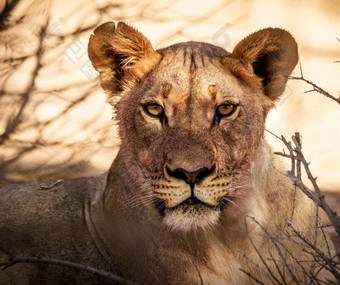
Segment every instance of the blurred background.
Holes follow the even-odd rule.
[[[152,41],[154,48],[161,48],[174,43],[191,40],[212,43],[230,51],[245,35],[265,27],[281,27],[291,32],[298,42],[301,66],[304,76],[337,98],[340,94],[340,0],[302,0],[298,1],[278,0],[271,1],[257,0],[221,0],[197,1],[161,0],[157,1],[121,0],[106,1],[96,0],[52,0],[48,1],[30,0],[0,0],[0,184],[47,179],[98,175],[107,171],[115,156],[120,143],[110,107],[105,101],[105,95],[100,89],[96,74],[87,56],[88,37],[99,24],[109,21],[124,21],[136,27]],[[314,175],[318,176],[319,186],[328,191],[340,191],[340,104],[314,92],[305,93],[313,88],[303,81],[289,80],[283,96],[276,109],[271,112],[267,124],[267,129],[276,134],[290,138],[296,130],[302,134],[304,155],[312,162],[310,167]],[[275,151],[281,151],[284,145],[268,132],[266,136]],[[300,67],[293,71],[293,76],[300,76]]]

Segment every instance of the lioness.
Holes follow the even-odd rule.
[[[320,229],[315,229],[314,204],[294,187],[264,139],[265,118],[283,92],[289,75],[298,61],[297,44],[291,35],[284,30],[269,28],[253,33],[237,44],[232,53],[214,45],[198,42],[180,43],[155,51],[148,40],[138,31],[122,22],[116,26],[111,22],[98,27],[90,38],[88,53],[94,67],[99,73],[101,84],[115,110],[122,143],[118,154],[108,174],[98,178],[68,180],[57,183],[36,183],[25,185],[1,187],[0,245],[3,250],[1,259],[4,263],[12,255],[45,257],[75,262],[111,272],[139,284],[282,284],[316,282],[325,282],[332,279],[330,272],[321,268],[322,262],[315,261],[312,255],[304,251],[301,240],[296,239],[286,222],[291,222],[301,235],[314,242],[330,259],[334,254],[334,249]],[[113,284],[113,281],[77,269],[42,263],[33,264],[21,263],[10,266],[0,273],[0,284]]]

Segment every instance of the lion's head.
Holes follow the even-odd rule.
[[[121,22],[117,27],[111,22],[98,27],[91,37],[89,45],[89,56],[94,66],[99,73],[102,86],[108,95],[108,100],[115,108],[122,142],[120,151],[125,158],[126,170],[136,188],[135,195],[139,197],[137,201],[147,203],[157,210],[162,221],[172,229],[186,231],[201,228],[205,229],[218,223],[222,212],[240,196],[244,199],[251,190],[252,169],[261,151],[266,116],[284,90],[287,79],[297,62],[297,45],[289,33],[280,29],[264,29],[250,35],[241,41],[230,53],[219,47],[204,43],[196,42],[181,43],[155,51],[148,40],[140,33],[133,28]]]

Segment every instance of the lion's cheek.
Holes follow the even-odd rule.
[[[151,170],[150,167],[151,157],[150,152],[146,149],[141,149],[137,154],[139,163],[145,167],[150,171]]]
[[[148,144],[142,147],[142,145],[136,145],[135,148],[135,154],[138,161],[139,165],[143,167],[143,169],[149,171],[147,172],[153,173],[158,171],[163,168],[163,162],[162,157],[159,156],[157,151],[158,148],[150,144]]]
[[[143,113],[139,110],[134,116],[134,131],[136,134],[138,140],[138,144],[142,143],[146,146],[155,141],[161,136],[162,132],[162,126],[161,122],[157,119],[151,118],[147,115]]]

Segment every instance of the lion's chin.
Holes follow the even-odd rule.
[[[220,211],[219,206],[215,207],[204,205],[190,205],[182,204],[174,208],[165,209],[163,222],[172,230],[177,231],[185,232],[194,231],[200,229],[206,230],[216,225],[220,216]]]

